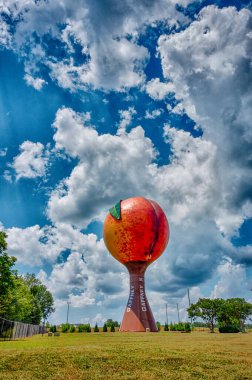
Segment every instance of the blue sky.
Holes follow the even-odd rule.
[[[102,323],[107,318],[121,319],[128,295],[128,279],[126,270],[109,255],[102,240],[102,223],[109,208],[119,200],[138,195],[155,199],[166,212],[171,228],[170,242],[162,257],[148,269],[147,278],[148,297],[157,320],[165,322],[165,304],[168,303],[169,320],[176,320],[176,302],[180,305],[181,316],[186,319],[187,291],[190,287],[193,302],[199,297],[244,297],[251,301],[252,275],[252,160],[251,108],[252,56],[251,3],[234,1],[200,2],[159,0],[154,2],[138,1],[134,6],[130,0],[119,4],[116,0],[96,1],[59,1],[10,0],[0,2],[0,179],[1,228],[8,233],[9,252],[18,258],[17,268],[21,273],[35,272],[55,296],[56,312],[51,318],[51,322],[63,322],[66,316],[67,300],[71,302],[70,318],[72,322],[86,321]],[[86,264],[80,259],[84,253]]]

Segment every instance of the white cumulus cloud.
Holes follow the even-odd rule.
[[[163,100],[169,93],[174,92],[174,88],[172,83],[170,82],[164,83],[166,82],[160,82],[160,79],[158,78],[154,78],[156,79],[153,79],[146,84],[146,91],[150,97],[154,99],[155,100]]]
[[[159,50],[161,57],[163,72],[166,79],[171,81],[175,95],[180,104],[180,111],[184,110],[203,130],[203,139],[211,143],[216,151],[216,172],[218,172],[215,185],[219,192],[219,198],[217,202],[219,209],[219,214],[216,221],[220,230],[227,235],[232,235],[237,231],[245,219],[252,216],[251,199],[252,189],[251,146],[252,148],[251,115],[252,95],[251,91],[252,77],[251,19],[252,13],[247,9],[238,10],[232,7],[220,9],[214,6],[209,6],[202,9],[197,19],[184,31],[170,35],[162,35],[159,40]]]
[[[133,4],[131,0],[125,1],[119,4],[116,0],[110,0],[106,2],[85,0],[78,0],[73,3],[68,0],[58,1],[45,1],[23,0],[18,2],[11,0],[3,7],[3,13],[7,14],[12,20],[19,20],[16,24],[14,33],[9,35],[6,24],[2,24],[0,28],[0,40],[6,45],[11,36],[14,41],[11,47],[25,58],[25,70],[32,77],[37,76],[41,63],[49,68],[51,77],[59,86],[72,90],[85,89],[89,86],[106,90],[111,90],[123,91],[128,88],[140,85],[144,82],[145,78],[143,69],[149,57],[148,51],[145,47],[138,44],[137,38],[147,25],[152,25],[161,20],[173,25],[186,20],[185,16],[176,10],[176,1],[160,0],[153,2],[139,1]],[[69,57],[61,61],[51,52],[49,60],[44,54],[43,37],[49,33],[54,38],[62,42]],[[82,58],[81,62],[74,62],[74,52],[76,43],[81,47]],[[28,76],[28,80],[38,87],[39,81],[33,82]],[[190,1],[180,0],[180,4],[185,5]],[[34,34],[41,38],[40,42],[34,39]],[[34,54],[34,49],[40,51],[38,55]],[[65,26],[63,29],[58,25]]]
[[[46,149],[43,144],[39,143],[35,143],[30,141],[24,141],[20,146],[20,153],[15,157],[14,157],[13,161],[9,166],[14,170],[15,174],[16,180],[23,178],[33,179],[39,177],[43,177],[46,172],[46,168],[49,158],[49,153]]]
[[[44,84],[46,83],[45,80],[44,80],[40,78],[35,78],[32,76],[28,74],[26,74],[25,77],[25,79],[28,85],[33,87],[37,90],[41,90]]]
[[[51,195],[48,206],[48,214],[53,221],[59,220],[85,226],[94,218],[101,218],[108,206],[117,202],[119,194],[125,199],[133,194],[141,194],[144,186],[146,190],[152,186],[148,181],[148,170],[141,170],[148,168],[156,154],[150,139],[144,137],[144,130],[139,126],[120,136],[114,136],[109,134],[99,135],[95,129],[91,127],[84,126],[81,115],[77,114],[70,109],[60,109],[57,114],[54,124],[56,131],[54,138],[57,149],[63,149],[72,157],[78,158],[79,162],[72,171],[71,175],[62,182]]]

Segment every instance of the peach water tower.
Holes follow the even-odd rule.
[[[139,197],[135,197],[121,201],[111,208],[104,222],[103,233],[104,241],[112,256],[127,267],[130,277],[130,292],[128,301],[120,329],[120,331],[146,331],[146,329],[153,332],[157,332],[155,321],[145,293],[145,288],[144,275],[147,267],[159,257],[165,249],[169,239],[169,227],[167,219],[162,209],[155,201]]]

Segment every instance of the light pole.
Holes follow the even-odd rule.
[[[178,319],[178,323],[180,323],[179,309],[178,304],[177,302],[176,306],[177,304],[177,309]]]
[[[167,302],[166,305],[166,323],[168,327],[168,317],[167,306]]]
[[[71,303],[70,301],[67,301],[67,306],[68,304],[67,311],[67,319],[66,323],[68,324],[69,312],[69,307]]]
[[[189,287],[187,290],[188,295],[188,299],[189,307],[190,309],[191,303],[190,298]],[[190,317],[191,323],[191,332],[192,330],[192,317]]]

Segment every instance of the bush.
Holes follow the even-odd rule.
[[[96,323],[94,328],[94,332],[99,332],[99,329],[97,323]]]
[[[61,329],[62,333],[65,333],[69,331],[70,327],[71,326],[67,323],[68,324],[63,324],[61,325]]]
[[[78,332],[91,332],[91,328],[90,324],[80,324],[78,327]]]
[[[190,323],[186,322],[184,325],[184,331],[189,332],[191,332],[191,327]]]
[[[91,333],[91,328],[90,324],[86,324],[85,326],[84,324],[84,331],[88,333]]]
[[[54,325],[50,327],[50,332],[55,333],[53,332],[57,332],[57,328],[56,325]]]
[[[73,325],[71,325],[70,328],[70,333],[74,333],[76,330],[75,326]]]
[[[159,323],[157,320],[156,324],[157,330],[160,331],[161,327],[160,321]]]
[[[164,327],[164,331],[169,331],[169,328],[167,323],[165,323]]]
[[[106,324],[108,328],[111,328],[112,325],[114,325],[114,327],[119,327],[119,325],[118,321],[115,321],[111,319],[107,319]]]
[[[176,326],[176,331],[185,331],[185,324],[183,322],[179,322]]]
[[[176,324],[170,324],[170,331],[175,331],[186,332],[190,332],[191,330],[191,328],[190,323],[186,322],[185,323],[181,322],[180,322]],[[167,331],[169,330],[164,330]]]
[[[238,326],[234,325],[227,325],[223,326],[220,326],[219,328],[219,332],[222,333],[236,333],[240,332],[240,330]]]
[[[115,332],[115,328],[114,324],[111,324],[110,332]]]
[[[107,325],[108,324],[104,323],[103,330],[103,332],[107,332],[108,330],[107,329]]]

